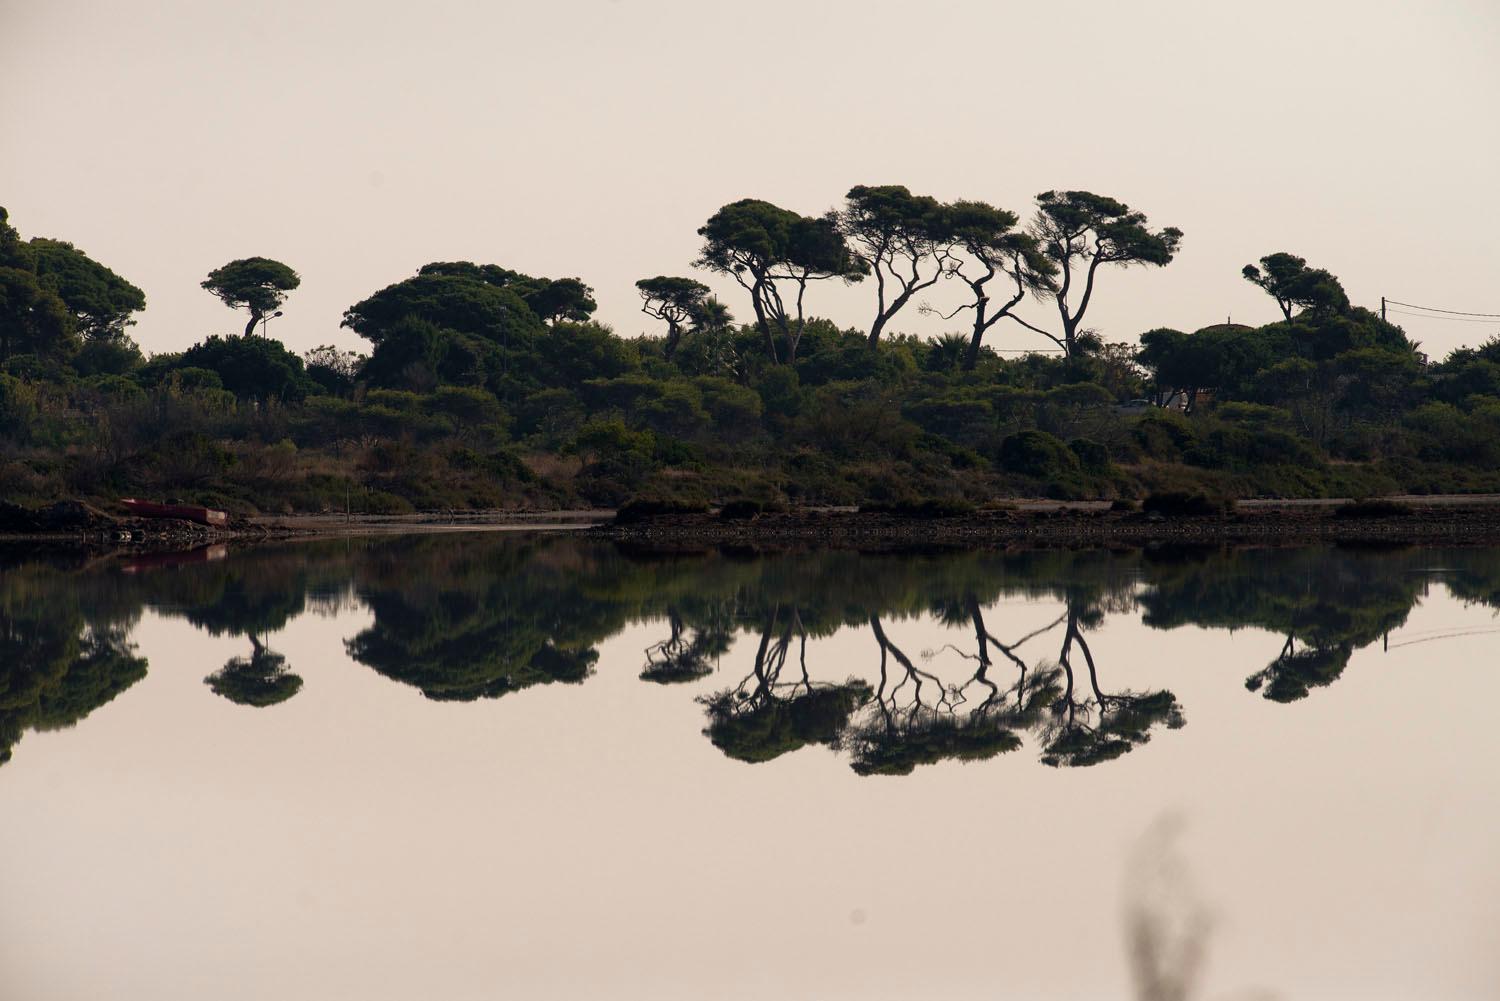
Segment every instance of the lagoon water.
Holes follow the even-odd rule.
[[[573,538],[478,534],[317,543],[176,558],[8,562],[0,572],[0,868],[0,999],[572,999],[1493,998],[1500,995],[1500,728],[1500,550],[1320,549],[651,555]]]

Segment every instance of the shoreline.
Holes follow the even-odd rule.
[[[661,550],[722,546],[756,548],[800,546],[859,549],[1000,547],[1087,548],[1174,546],[1360,544],[1373,545],[1500,544],[1500,503],[1493,499],[1484,504],[1445,501],[1424,505],[1412,504],[1411,514],[1368,518],[1338,517],[1336,503],[1244,506],[1234,512],[1218,516],[1166,517],[1079,507],[978,513],[960,516],[918,519],[882,514],[764,514],[749,522],[725,522],[712,515],[690,515],[657,519],[630,525],[604,525],[589,531],[589,536]]]
[[[763,514],[744,520],[724,520],[714,513],[666,515],[626,524],[615,523],[613,510],[432,512],[400,515],[301,514],[247,518],[220,530],[179,522],[112,521],[69,530],[0,533],[0,546],[13,551],[172,552],[225,543],[254,544],[360,536],[426,535],[471,532],[575,533],[646,549],[686,551],[720,546],[751,549],[805,547],[880,549],[936,547],[1084,547],[1241,544],[1500,544],[1500,495],[1436,495],[1388,498],[1410,509],[1402,514],[1347,518],[1336,513],[1344,500],[1249,500],[1220,515],[1171,517],[1111,510],[1108,502],[1017,501],[1009,508],[953,516],[913,517],[832,507]]]

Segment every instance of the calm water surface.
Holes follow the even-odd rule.
[[[1500,992],[1500,782],[1496,782],[1500,551],[1423,549],[649,556],[573,539],[473,535],[325,543],[154,560],[0,563],[0,999],[398,999],[1496,998]]]

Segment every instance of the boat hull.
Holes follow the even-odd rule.
[[[212,527],[226,527],[228,519],[227,512],[200,506],[163,504],[135,499],[123,499],[120,503],[132,514],[139,517],[165,519],[186,520]]]

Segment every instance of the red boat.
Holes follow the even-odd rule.
[[[211,527],[222,527],[227,525],[228,515],[225,511],[198,506],[163,504],[127,498],[119,501],[130,513],[140,517],[191,521]]]

